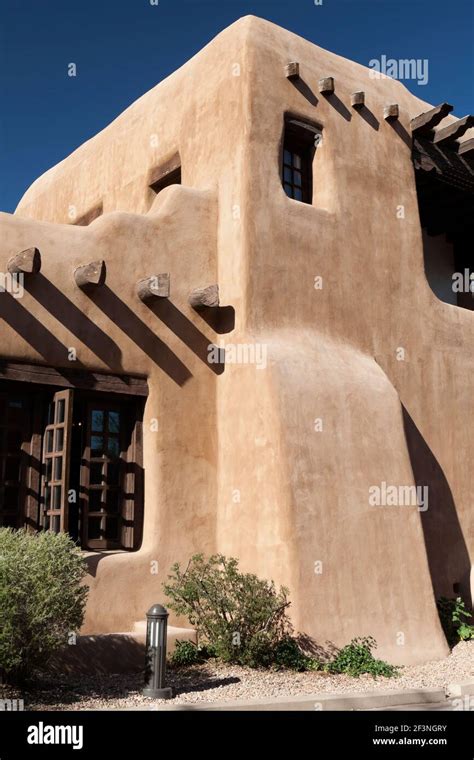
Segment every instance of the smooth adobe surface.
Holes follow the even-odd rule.
[[[67,346],[76,346],[79,362],[92,369],[144,374],[150,387],[144,418],[145,511],[144,542],[140,552],[100,555],[92,565],[85,634],[129,630],[151,604],[162,599],[161,584],[174,560],[185,562],[193,552],[219,552],[240,558],[242,567],[290,587],[294,626],[321,644],[343,645],[356,635],[373,635],[379,643],[378,655],[400,664],[443,657],[448,651],[436,611],[435,596],[452,595],[454,582],[468,591],[474,536],[469,465],[474,439],[472,424],[473,314],[437,300],[426,282],[409,132],[410,120],[429,108],[395,80],[370,78],[368,69],[326,51],[266,21],[247,16],[224,31],[188,63],[132,105],[108,127],[35,182],[22,199],[14,216],[1,214],[0,254],[4,262],[26,247],[40,248],[42,275],[90,320],[79,333],[55,306],[38,297],[41,280],[19,301],[2,296],[2,357],[68,367]],[[312,206],[288,199],[281,186],[279,161],[285,112],[316,123],[324,134],[314,162]],[[191,290],[218,282],[221,305],[235,308],[235,331],[219,336],[187,300]],[[430,484],[430,508],[423,514],[414,507],[370,507],[369,488],[382,483],[407,486],[426,481]],[[219,376],[206,361],[209,342],[266,345],[267,366],[229,364]],[[137,299],[136,281],[159,272],[170,272],[172,287],[169,301],[151,307]],[[91,296],[74,286],[73,271],[79,266],[102,258],[107,263],[107,284]],[[148,178],[180,153],[183,185],[167,187],[155,198]],[[85,228],[68,224],[71,207],[78,219],[102,202],[104,214]],[[90,323],[114,341],[114,352],[89,335]],[[333,76],[335,94],[319,94],[318,81]],[[398,103],[399,121],[384,121],[384,106]],[[300,80],[286,79],[284,66],[298,60]],[[351,93],[365,91],[365,107],[351,109]],[[159,575],[149,572],[152,560],[159,561]],[[322,277],[323,287],[315,290],[315,277]],[[396,360],[400,346],[406,359]]]

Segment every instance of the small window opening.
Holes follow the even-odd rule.
[[[103,214],[103,204],[99,203],[84,214],[73,221],[73,224],[77,226],[87,226]]]
[[[157,194],[170,185],[181,184],[182,180],[181,175],[181,164],[179,154],[175,154],[170,160],[151,171],[148,180],[148,184],[152,191]]]
[[[310,124],[291,118],[285,120],[285,129],[283,146],[282,169],[282,182],[284,190],[288,197],[301,202],[311,204],[313,195],[313,187],[312,166],[317,144],[322,130]]]

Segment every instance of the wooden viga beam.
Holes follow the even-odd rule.
[[[465,158],[474,158],[474,138],[470,138],[458,144],[458,150],[457,148],[458,155],[462,156]]]
[[[219,287],[216,283],[212,285],[204,288],[194,289],[190,294],[188,299],[189,303],[193,308],[198,310],[200,309],[219,306]]]
[[[168,298],[170,294],[170,273],[162,273],[139,280],[137,284],[137,296],[144,302],[152,300],[156,298]]]
[[[32,247],[22,251],[9,259],[7,266],[8,272],[12,274],[36,274],[40,272],[41,266],[41,255],[39,249]]]
[[[470,128],[474,126],[474,115],[468,115],[445,127],[437,131],[432,140],[433,144],[437,144],[438,146],[453,142],[460,137]]]
[[[94,289],[101,286],[105,283],[106,275],[106,268],[104,260],[97,260],[84,265],[80,266],[74,270],[74,279],[78,287],[82,289]]]
[[[428,135],[434,127],[438,125],[453,109],[452,105],[444,102],[432,109],[419,115],[411,120],[410,125],[412,133],[417,136]]]

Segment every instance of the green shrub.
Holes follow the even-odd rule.
[[[12,682],[31,677],[36,668],[45,666],[51,654],[67,643],[68,634],[77,631],[82,624],[87,592],[87,587],[79,585],[86,573],[85,562],[72,540],[65,534],[55,534],[48,532],[34,534],[2,528],[0,535],[0,672],[4,678]]]
[[[468,622],[472,617],[468,610],[466,610],[464,602],[461,597],[451,598],[441,597],[437,603],[441,623],[448,642],[451,648],[461,640],[465,640],[474,639],[474,626]]]
[[[188,641],[176,641],[175,649],[170,658],[171,664],[176,667],[189,667],[203,662],[215,656],[213,648],[205,645],[201,646],[197,646],[194,642]]]
[[[317,660],[308,656],[302,652],[295,638],[291,637],[285,637],[277,643],[274,649],[274,665],[278,668],[286,668],[297,671],[316,670],[321,669],[321,663]]]
[[[353,638],[350,643],[341,649],[333,660],[326,666],[326,670],[330,673],[337,674],[345,673],[356,678],[365,672],[375,677],[379,676],[392,677],[398,674],[399,668],[383,661],[374,658],[371,651],[376,648],[376,641],[371,637],[359,638]]]
[[[164,590],[170,601],[169,607],[179,615],[184,615],[197,630],[200,638],[213,647],[215,654],[223,660],[253,667],[271,665],[274,660],[274,649],[281,640],[290,635],[291,627],[287,614],[289,605],[287,588],[277,590],[273,581],[260,580],[256,575],[239,573],[238,560],[214,554],[206,561],[202,555],[196,555],[191,558],[185,571],[181,571],[179,564],[173,566]]]

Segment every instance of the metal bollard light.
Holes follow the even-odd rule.
[[[145,686],[142,692],[143,696],[150,697],[157,699],[169,699],[173,697],[173,693],[171,687],[165,687],[166,663],[167,629],[168,612],[161,604],[154,604],[147,613],[146,657],[145,672]]]

